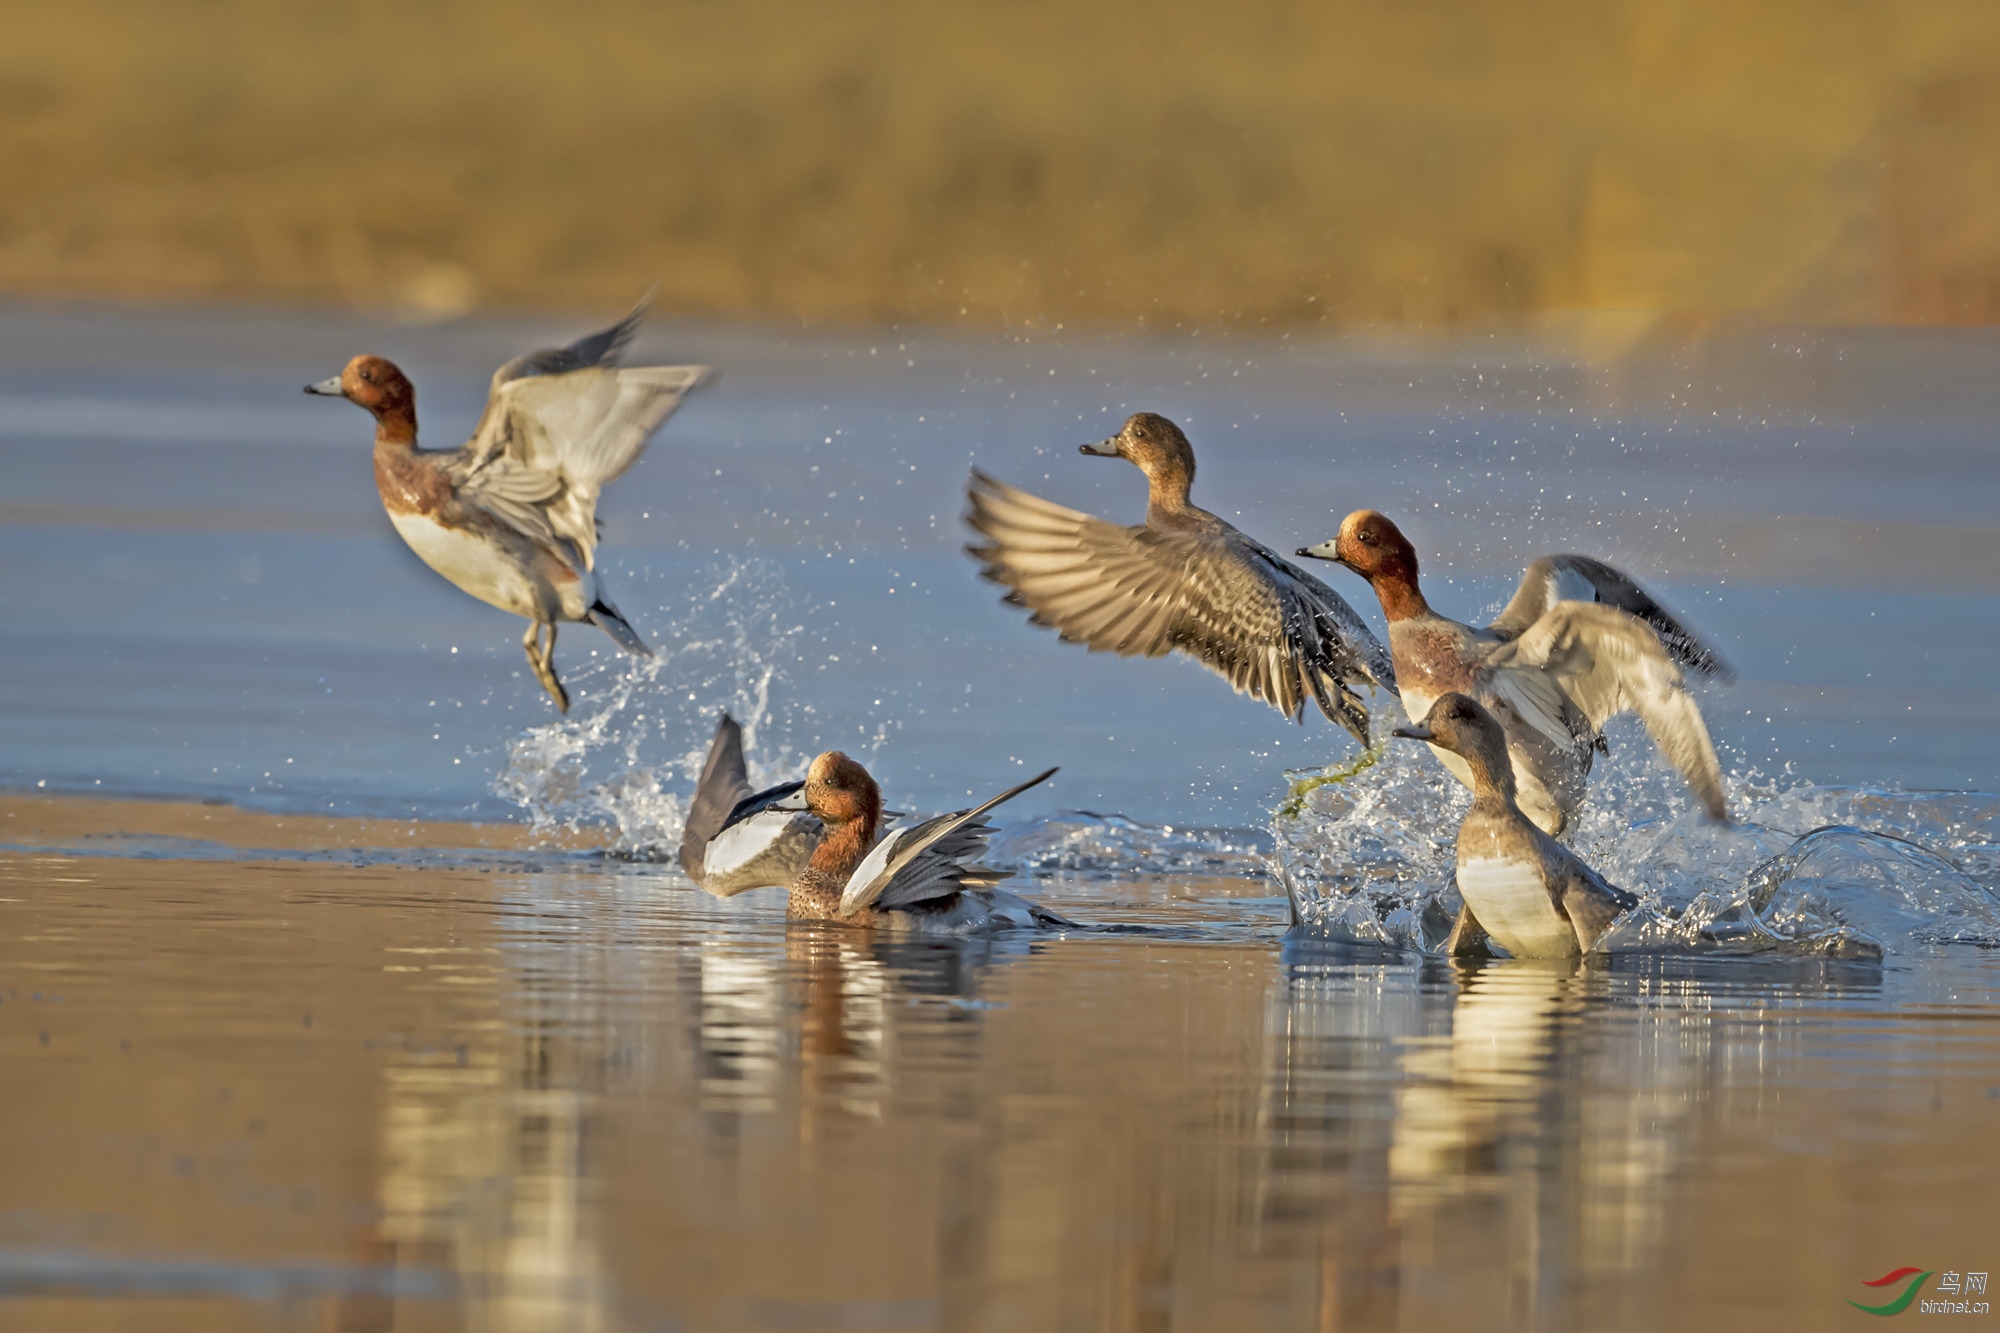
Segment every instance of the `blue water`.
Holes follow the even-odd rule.
[[[620,604],[668,660],[652,678],[648,762],[669,791],[721,705],[752,706],[732,660],[770,674],[761,734],[775,758],[836,745],[867,752],[894,801],[926,809],[990,789],[1017,769],[1062,765],[1058,780],[1022,800],[1018,817],[1081,809],[1204,826],[1257,826],[1284,789],[1282,771],[1350,757],[1352,742],[1319,719],[1296,728],[1186,660],[1119,662],[1063,645],[999,602],[958,549],[968,464],[1091,511],[1137,521],[1144,481],[1125,464],[1075,454],[1136,408],[1162,410],[1187,425],[1202,463],[1195,498],[1281,550],[1327,535],[1350,507],[1378,507],[1408,521],[1437,605],[1469,616],[1498,606],[1527,557],[1576,548],[1621,562],[1721,646],[1742,677],[1704,700],[1729,766],[1818,782],[1949,789],[1993,787],[2000,712],[1983,666],[2000,639],[2000,528],[1993,523],[1995,390],[1968,370],[1997,353],[1989,335],[1821,338],[1803,352],[1761,350],[1786,371],[1699,391],[1722,371],[1692,368],[1674,401],[1622,402],[1600,374],[1532,341],[1471,336],[1441,342],[1091,341],[1060,334],[977,339],[658,326],[641,339],[640,357],[710,360],[722,369],[603,501],[605,567]],[[396,541],[373,494],[365,416],[297,391],[361,348],[396,356],[416,379],[426,442],[456,444],[477,413],[489,367],[511,350],[570,335],[578,321],[486,321],[428,330],[273,311],[150,312],[12,307],[0,311],[0,548],[9,688],[0,707],[0,783],[17,788],[223,798],[259,807],[431,815],[508,813],[495,784],[514,745],[553,716],[521,661],[518,623],[446,586]],[[557,655],[587,721],[627,666],[595,630],[567,628]],[[1335,570],[1336,585],[1379,626],[1366,586]]]

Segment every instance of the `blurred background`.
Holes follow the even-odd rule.
[[[1326,2],[1216,5],[1153,0],[717,5],[675,0],[281,3],[264,0],[83,0],[13,9],[0,59],[0,294],[309,300],[433,321],[484,308],[616,308],[657,277],[662,312],[838,322],[1107,327],[1449,325],[1552,312],[1670,312],[1672,329],[1745,314],[1796,323],[1984,324],[2000,312],[2000,8],[1973,0],[1833,6],[1800,0],[1526,0],[1505,6]]]

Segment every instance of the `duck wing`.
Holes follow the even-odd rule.
[[[1615,606],[1653,626],[1671,657],[1681,665],[1730,683],[1736,675],[1719,653],[1705,644],[1624,572],[1591,557],[1575,554],[1545,556],[1530,564],[1513,598],[1487,629],[1502,640],[1517,638],[1528,630],[1552,605],[1568,600]]]
[[[1030,622],[1054,628],[1062,638],[1097,651],[1152,657],[1179,650],[1204,663],[1244,692],[1301,721],[1307,699],[1367,745],[1368,713],[1352,686],[1395,684],[1390,656],[1342,596],[1225,523],[1218,532],[1173,531],[1120,525],[1060,506],[973,470],[966,522],[986,540],[965,549],[982,564],[982,576],[1009,589],[1005,601],[1030,609]]]
[[[939,816],[880,841],[850,875],[839,910],[844,917],[871,905],[886,910],[908,906],[956,892],[989,888],[1005,876],[976,866],[993,831],[980,816],[1054,775],[1059,770],[1052,768],[971,809]]]
[[[721,715],[689,808],[678,852],[679,865],[698,885],[702,879],[703,853],[708,843],[720,833],[739,803],[753,795],[748,778],[740,725],[725,711]]]
[[[485,411],[470,441],[445,462],[461,497],[539,543],[565,543],[581,568],[592,568],[596,541],[595,503],[602,487],[626,472],[687,393],[709,377],[707,366],[622,367],[617,364],[644,314],[644,303],[622,322],[563,347],[517,357],[496,371]]]
[[[1557,739],[1576,738],[1574,722],[1563,714],[1562,703],[1573,704],[1597,730],[1611,718],[1631,710],[1639,715],[1657,746],[1682,774],[1711,817],[1727,819],[1719,763],[1698,706],[1686,690],[1684,675],[1651,625],[1623,609],[1592,602],[1559,601],[1516,638],[1494,647],[1476,677],[1481,694],[1490,690],[1536,728]]]
[[[1589,953],[1620,914],[1636,907],[1639,901],[1635,895],[1612,884],[1568,849],[1544,835],[1545,855],[1554,860],[1554,894],[1576,931],[1580,946]]]

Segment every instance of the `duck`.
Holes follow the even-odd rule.
[[[1610,883],[1530,818],[1516,800],[1515,764],[1510,758],[1508,733],[1489,711],[1467,694],[1451,691],[1437,697],[1420,723],[1392,729],[1392,736],[1422,740],[1461,759],[1470,775],[1473,799],[1456,837],[1456,883],[1464,905],[1443,950],[1452,956],[1478,953],[1489,938],[1516,958],[1567,958],[1592,953],[1619,915],[1638,906],[1637,896]]]
[[[1125,526],[1061,506],[972,469],[966,522],[982,539],[966,546],[986,579],[1008,589],[1004,602],[1029,609],[1031,624],[1054,628],[1062,640],[1123,656],[1157,657],[1178,650],[1220,674],[1235,688],[1302,724],[1307,700],[1367,747],[1370,712],[1357,691],[1361,686],[1395,688],[1391,656],[1340,594],[1189,499],[1195,472],[1194,451],[1182,429],[1162,415],[1141,411],[1130,416],[1117,436],[1079,446],[1085,456],[1124,458],[1147,476],[1150,497],[1144,524]]]
[[[679,866],[697,887],[721,899],[762,887],[788,888],[806,867],[824,835],[824,824],[807,809],[783,805],[806,785],[802,779],[755,791],[749,783],[741,725],[725,710],[721,715],[689,806],[678,853]]]
[[[993,830],[982,818],[988,811],[1051,778],[1058,770],[1053,767],[972,808],[943,815],[879,837],[884,811],[879,786],[863,765],[838,750],[817,754],[797,788],[800,805],[766,807],[806,810],[824,829],[805,866],[788,885],[787,918],[906,933],[967,934],[1010,929],[1061,929],[1075,926],[1062,916],[998,887],[1007,874],[979,865]]]
[[[462,591],[530,621],[523,645],[531,670],[561,713],[571,704],[553,663],[558,623],[595,623],[627,652],[650,657],[649,646],[614,604],[594,563],[600,533],[594,511],[601,488],[628,471],[687,393],[711,377],[705,365],[622,367],[622,357],[645,317],[644,299],[623,321],[567,345],[517,356],[494,371],[483,413],[466,443],[451,450],[418,448],[415,387],[399,367],[378,355],[355,355],[338,375],[305,386],[306,394],[344,398],[375,418],[374,473],[382,503],[399,535],[424,562]]]
[[[1416,550],[1392,521],[1375,510],[1349,513],[1335,538],[1296,551],[1301,557],[1335,561],[1369,581],[1386,617],[1398,694],[1408,717],[1422,717],[1448,691],[1474,696],[1504,727],[1520,806],[1542,831],[1562,837],[1580,810],[1595,753],[1609,753],[1601,729],[1614,716],[1635,711],[1710,818],[1728,822],[1720,765],[1699,707],[1687,690],[1683,667],[1726,681],[1734,678],[1725,662],[1624,573],[1591,557],[1566,553],[1534,560],[1504,611],[1483,630],[1447,618],[1432,610],[1420,588]],[[1470,765],[1448,747],[1432,746],[1444,766],[1468,788],[1473,782]]]

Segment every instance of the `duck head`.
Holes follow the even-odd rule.
[[[1302,557],[1332,561],[1348,568],[1373,582],[1379,575],[1396,574],[1415,582],[1419,564],[1414,548],[1391,520],[1377,511],[1363,510],[1351,513],[1345,518],[1336,537],[1314,545],[1298,548],[1296,554]]]
[[[381,357],[365,354],[354,357],[338,376],[306,385],[303,391],[308,394],[344,398],[371,412],[381,425],[407,423],[413,436],[415,419],[415,387],[395,364]]]
[[[1396,620],[1427,611],[1418,584],[1419,567],[1415,549],[1392,521],[1378,511],[1364,510],[1348,514],[1335,539],[1296,549],[1300,557],[1333,561],[1368,579],[1381,600],[1389,619]]]
[[[1139,468],[1151,483],[1153,504],[1184,505],[1195,474],[1195,455],[1184,433],[1171,420],[1151,412],[1131,414],[1119,434],[1099,442],[1080,445],[1079,452],[1089,456],[1122,457]]]
[[[1512,766],[1507,750],[1505,733],[1498,721],[1477,700],[1456,692],[1440,695],[1422,722],[1392,730],[1394,736],[1425,741],[1462,756],[1479,776],[1501,788],[1511,800],[1514,794]]]
[[[819,754],[809,767],[803,793],[807,809],[830,828],[858,823],[864,838],[871,839],[882,814],[882,802],[879,787],[863,766],[838,750]]]

